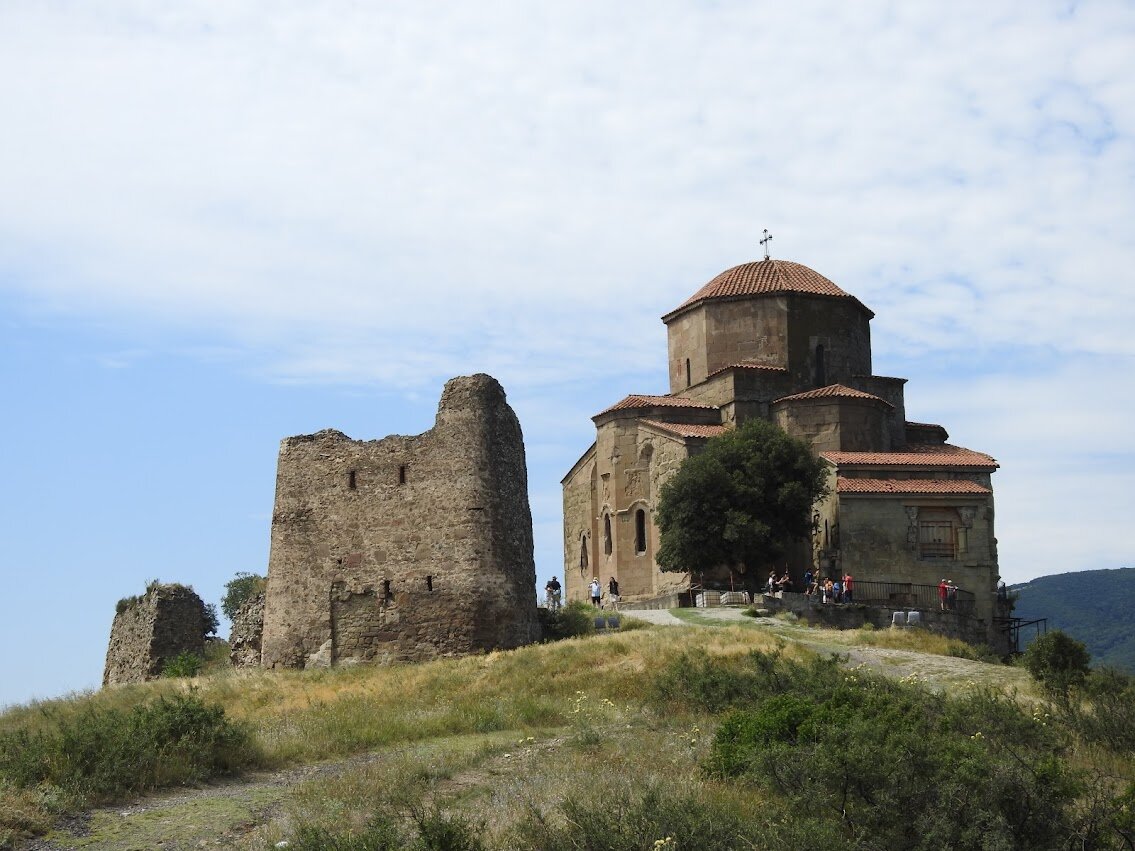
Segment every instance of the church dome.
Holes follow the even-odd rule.
[[[766,259],[738,265],[720,273],[674,310],[662,317],[664,321],[695,305],[708,300],[739,298],[787,293],[795,293],[853,299],[853,297],[824,276],[804,265],[786,260]]]

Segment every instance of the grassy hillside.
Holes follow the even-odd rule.
[[[45,832],[55,848],[211,847],[303,851],[319,849],[644,849],[1027,848],[1122,848],[1124,835],[1135,838],[1135,768],[1131,741],[1086,734],[1034,689],[1023,670],[974,660],[972,649],[917,631],[823,631],[785,622],[724,624],[699,613],[698,625],[648,628],[434,663],[297,672],[226,672],[190,681],[168,680],[16,708],[0,715],[0,828],[8,837]],[[147,752],[148,739],[168,761],[198,766],[197,788],[128,805],[120,802],[53,829],[55,816],[137,797],[114,786],[137,782],[129,765]],[[156,787],[187,782],[156,771],[145,783]],[[129,719],[134,735],[116,736],[114,718]],[[1135,699],[1130,714],[1113,720],[1135,730]],[[218,781],[228,771],[246,772],[236,780]]]
[[[1059,574],[1041,577],[1012,588],[1019,595],[1015,614],[1026,619],[1048,618],[1048,629],[1061,629],[1085,644],[1091,653],[1094,665],[1114,667],[1135,675],[1135,567]]]

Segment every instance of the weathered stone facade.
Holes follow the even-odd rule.
[[[207,627],[204,603],[192,589],[182,585],[153,583],[143,596],[120,601],[112,626],[104,670],[103,685],[140,682],[160,677],[165,664],[183,652],[203,655]]]
[[[261,662],[261,655],[265,596],[263,592],[252,596],[241,605],[233,615],[230,637],[230,660],[233,667],[258,667]]]
[[[449,380],[442,395],[434,427],[420,436],[391,436],[375,441],[355,441],[335,430],[284,439],[280,449],[264,620],[262,662],[265,667],[303,667],[385,660],[420,660],[523,645],[538,638],[531,516],[527,493],[527,474],[521,428],[497,380],[481,374]]]
[[[831,494],[815,506],[813,541],[793,544],[786,565],[797,584],[808,567],[826,576],[935,585],[945,576],[975,595],[974,617],[991,630],[998,573],[990,475],[998,466],[989,455],[949,445],[944,427],[906,421],[904,379],[872,375],[870,309],[826,278],[800,264],[768,259],[725,270],[663,319],[667,327],[670,394],[665,396],[631,395],[595,416],[596,440],[563,480],[566,599],[583,599],[592,576],[617,578],[625,602],[648,601],[690,586],[690,576],[661,572],[654,560],[659,536],[652,517],[662,485],[688,456],[701,450],[706,440],[751,418],[769,419],[810,446],[829,465]],[[754,590],[772,565],[750,566],[742,585]]]

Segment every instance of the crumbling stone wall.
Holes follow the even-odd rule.
[[[182,585],[153,583],[143,596],[121,600],[112,625],[104,670],[103,685],[146,681],[160,677],[165,664],[181,653],[186,651],[203,656],[206,630],[205,604],[192,589]]]
[[[378,660],[419,660],[522,645],[538,638],[531,514],[528,500],[526,463],[520,425],[497,380],[481,374],[449,380],[442,394],[434,427],[417,437],[391,436],[375,441],[356,441],[333,429],[285,439],[280,448],[264,619],[262,662],[265,667],[304,667]]]
[[[261,662],[261,653],[265,597],[264,592],[252,596],[239,607],[232,618],[232,627],[230,635],[230,660],[233,667],[258,667]]]

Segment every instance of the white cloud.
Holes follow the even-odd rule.
[[[665,388],[664,338],[657,318],[726,266],[756,257],[761,227],[774,231],[773,253],[812,265],[876,309],[876,361],[918,382],[907,361],[969,364],[982,352],[1128,358],[1135,354],[1135,244],[1127,232],[1135,213],[1135,81],[1129,71],[1135,12],[1129,3],[791,4],[695,3],[296,4],[272,10],[249,4],[124,2],[106,4],[14,3],[0,7],[0,157],[6,185],[0,200],[0,287],[38,309],[135,327],[176,329],[177,345],[280,382],[355,382],[428,393],[448,375],[484,369],[527,398],[590,382],[595,400],[531,404],[529,439],[557,446],[564,430],[534,409],[583,417],[627,392]],[[996,443],[999,421],[1041,448],[1022,462],[1030,477],[1016,492],[1007,462],[998,504],[1006,506],[1045,477],[1039,457],[1068,452],[1064,431],[1031,432],[994,402],[1013,396],[1018,379],[1008,372],[981,379],[989,400],[969,418]],[[1116,407],[1113,393],[1076,396],[1076,422],[1106,422]],[[1047,417],[1082,384],[1083,374],[1059,373],[1046,378]],[[1124,446],[1125,436],[1112,429],[1097,438],[1104,449]],[[1051,501],[1081,480],[1072,468]]]

